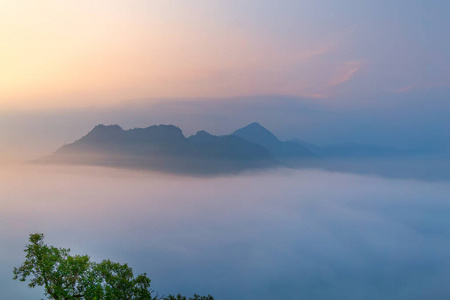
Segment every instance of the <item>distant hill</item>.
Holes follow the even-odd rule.
[[[196,148],[199,154],[203,157],[222,159],[245,160],[263,160],[272,159],[272,158],[267,150],[259,145],[247,141],[238,137],[229,135],[223,136],[215,136],[210,134],[205,131],[199,131],[194,135],[189,137],[188,141],[192,143]]]
[[[334,168],[337,161],[342,162],[338,169],[344,169],[341,165],[354,158],[378,158],[389,157],[400,153],[394,149],[356,144],[341,144],[322,147],[300,140],[281,141],[267,129],[255,122],[235,131],[230,135],[216,136],[202,130],[187,138],[183,134],[180,128],[173,125],[156,125],[145,128],[137,128],[125,130],[118,125],[97,125],[87,134],[73,143],[63,146],[54,153],[34,162],[38,163],[91,165],[155,170],[180,174],[213,174],[234,173],[251,169],[271,168],[280,166],[329,168],[332,160]]]
[[[293,139],[286,141],[280,141],[275,135],[258,123],[254,122],[232,133],[232,135],[240,137],[248,141],[262,146],[266,148],[273,157],[280,159],[291,159],[324,158],[350,158],[373,157],[385,157],[402,154],[401,152],[393,148],[383,147],[353,143],[346,143],[330,145],[321,147],[299,139]]]
[[[71,144],[65,145],[52,154],[37,161],[41,163],[52,163],[94,165],[158,170],[167,172],[195,174],[214,173],[231,173],[250,169],[274,167],[280,164],[270,155],[268,150],[261,146],[250,142],[236,136],[215,136],[200,130],[196,135],[186,138],[178,127],[171,125],[161,125],[124,130],[119,125],[98,125],[85,136]]]
[[[344,158],[371,157],[384,157],[402,154],[407,154],[405,153],[393,148],[376,146],[372,145],[368,145],[355,143],[348,143],[334,144],[321,147],[315,145],[298,139],[292,139],[289,141],[296,143],[305,147],[315,154],[319,157],[334,158]]]
[[[269,153],[275,157],[280,158],[290,157],[303,158],[310,158],[315,156],[313,152],[306,147],[302,145],[295,142],[289,141],[284,142],[279,140],[275,135],[258,123],[254,122],[232,133],[233,136],[236,136],[248,141],[262,146],[268,149]]]
[[[353,143],[341,143],[343,144],[338,144],[327,146],[321,148],[320,153],[323,156],[332,157],[368,157],[389,156],[394,155],[400,152],[392,148],[383,147]]]

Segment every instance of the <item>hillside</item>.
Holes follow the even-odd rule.
[[[63,146],[54,153],[36,161],[40,163],[95,165],[128,168],[133,168],[157,170],[166,172],[199,174],[206,173],[231,173],[251,169],[274,167],[279,164],[264,147],[235,136],[215,136],[200,130],[196,135],[186,138],[178,127],[171,125],[157,125],[144,128],[138,128],[127,130],[122,129],[119,125],[97,125],[93,130],[83,137],[73,143]]]

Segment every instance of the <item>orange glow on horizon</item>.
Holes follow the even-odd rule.
[[[230,26],[226,28],[213,23],[202,26],[194,22],[179,21],[174,4],[156,3],[149,10],[147,1],[138,1],[124,10],[123,4],[101,0],[94,3],[87,1],[61,1],[51,0],[44,2],[13,1],[0,3],[0,110],[19,108],[34,109],[53,107],[67,107],[93,105],[103,105],[130,99],[157,98],[227,97],[266,94],[290,95],[321,98],[331,93],[330,85],[337,85],[349,79],[359,69],[358,65],[342,78],[335,78],[333,65],[321,61],[334,50],[334,42],[322,41],[313,44],[302,41],[286,41],[279,45],[268,37],[257,36],[251,32]]]

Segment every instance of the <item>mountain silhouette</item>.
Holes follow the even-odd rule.
[[[273,134],[268,130],[258,123],[254,122],[232,133],[233,136],[236,136],[248,141],[262,146],[268,149],[269,153],[273,156],[277,158],[286,158],[290,157],[303,158],[310,158],[315,156],[314,153],[304,146],[294,142],[290,141],[285,142],[281,141]]]
[[[268,150],[262,146],[245,140],[236,136],[214,136],[204,131],[200,131],[188,138],[184,136],[180,128],[172,125],[156,125],[145,128],[139,128],[124,130],[118,125],[98,125],[83,137],[71,144],[65,145],[52,154],[39,160],[38,163],[54,163],[92,165],[159,170],[168,172],[197,174],[212,173],[231,173],[251,169],[274,167],[280,165],[270,154]]]
[[[63,146],[52,154],[37,160],[33,163],[89,165],[152,170],[181,174],[204,175],[215,174],[230,174],[252,169],[264,169],[285,166],[283,167],[302,168],[309,167],[343,171],[350,171],[355,170],[355,163],[359,169],[365,170],[360,159],[372,158],[377,159],[408,154],[389,148],[356,144],[340,144],[320,147],[302,140],[281,141],[273,134],[258,123],[254,122],[234,132],[230,135],[216,136],[204,131],[199,131],[186,139],[181,129],[173,125],[156,125],[145,128],[137,128],[125,130],[118,125],[97,125],[91,131],[81,138],[70,144]]]
[[[198,148],[197,149],[202,156],[206,156],[218,158],[227,158],[243,160],[265,160],[271,157],[268,151],[263,147],[254,143],[252,143],[238,137],[229,135],[223,136],[215,136],[210,134],[205,131],[200,131],[187,139]]]
[[[157,154],[176,154],[183,153],[187,145],[187,141],[180,129],[172,125],[157,125],[144,128],[137,128],[128,130],[124,130],[118,125],[98,125],[85,136],[69,145],[66,145],[57,150],[56,154],[69,154],[73,155],[80,154],[87,155],[85,154],[134,155]]]
[[[355,143],[340,143],[342,144],[328,145],[330,146],[321,147],[320,151],[320,155],[327,157],[382,157],[396,155],[400,154],[400,151],[392,148],[375,146]]]
[[[298,139],[291,139],[290,142],[296,143],[303,146],[308,149],[312,152],[319,157],[326,158],[351,158],[374,157],[390,157],[403,154],[408,154],[408,152],[404,151],[403,152],[393,148],[376,146],[372,145],[368,145],[356,143],[347,143],[333,144],[325,146],[320,147],[308,142]]]

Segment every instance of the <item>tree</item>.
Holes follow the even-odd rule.
[[[73,300],[77,299],[94,300],[207,300],[213,300],[212,296],[202,296],[194,295],[194,298],[187,298],[180,295],[161,298],[153,295],[154,291],[150,287],[150,280],[145,273],[134,277],[132,269],[127,265],[104,260],[99,263],[91,262],[89,256],[70,255],[70,249],[58,248],[44,244],[44,234],[30,234],[29,241],[25,249],[26,259],[19,268],[15,267],[13,272],[15,280],[25,281],[31,276],[29,287],[44,286],[44,294],[48,299],[63,300]]]
[[[195,294],[193,298],[192,297],[188,298],[179,294],[177,296],[169,295],[169,296],[162,299],[163,300],[214,300],[214,299],[211,295],[205,296],[200,296]]]

